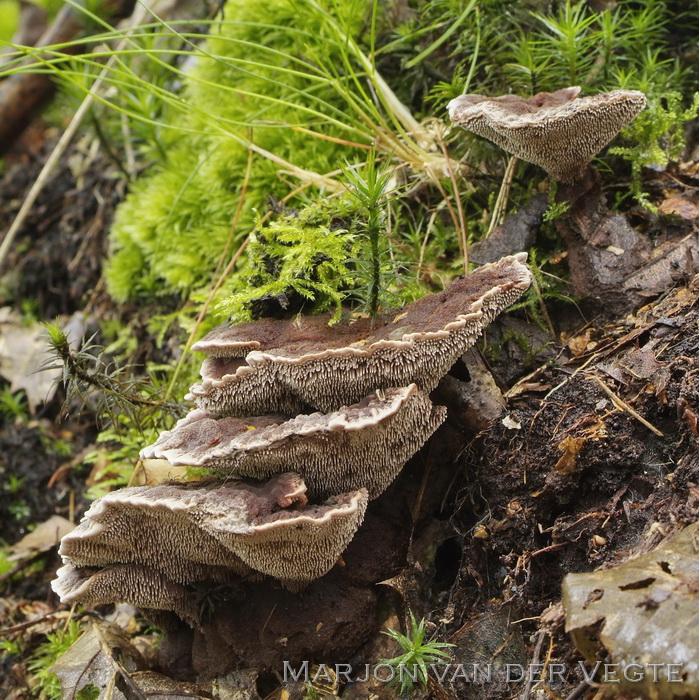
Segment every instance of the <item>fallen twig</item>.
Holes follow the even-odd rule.
[[[644,418],[634,409],[619,397],[597,376],[591,376],[586,379],[595,381],[609,397],[618,408],[627,412],[652,432],[659,437],[665,437],[663,432],[661,431]]]
[[[502,183],[494,207],[486,237],[501,223],[504,216],[509,198],[509,194],[515,171],[519,161],[518,157],[511,156],[509,160],[504,174]]]

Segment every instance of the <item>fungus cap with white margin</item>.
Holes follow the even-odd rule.
[[[449,115],[454,124],[488,139],[518,158],[539,165],[554,178],[565,183],[574,183],[583,176],[592,158],[644,109],[647,97],[641,92],[632,90],[618,90],[587,97],[578,97],[581,87],[568,87],[552,93],[540,93],[529,98],[510,95],[495,97],[467,94],[456,98],[448,104]]]
[[[229,581],[239,576],[256,578],[263,573],[279,579],[287,586],[297,588],[326,573],[335,563],[362,522],[368,499],[365,489],[335,496],[318,505],[308,505],[303,481],[297,473],[280,474],[261,486],[235,481],[137,487],[118,490],[94,502],[77,528],[63,539],[59,551],[65,564],[82,569],[103,569],[118,564],[139,564],[164,575],[169,582],[186,584],[202,581]],[[65,576],[53,582],[54,589],[64,600],[72,595]],[[70,580],[79,581],[74,575]]]
[[[379,318],[373,323],[368,319],[328,327],[328,316],[305,317],[297,321],[264,320],[213,331],[192,348],[210,354],[202,366],[202,380],[191,388],[187,398],[214,416],[245,416],[279,412],[300,413],[307,405],[326,413],[354,403],[376,390],[416,384],[422,392],[430,392],[469,346],[474,344],[481,331],[497,314],[516,300],[530,286],[531,274],[525,264],[526,254],[520,253],[479,268],[469,275],[454,281],[441,292],[423,297],[396,314]],[[253,345],[257,348],[240,357]]]
[[[307,486],[309,496],[318,498],[366,487],[371,499],[381,494],[397,475],[402,467],[420,448],[446,417],[446,408],[433,405],[426,395],[413,384],[407,387],[387,389],[370,395],[358,403],[328,414],[315,413],[290,419],[275,415],[239,419],[231,417],[217,418],[200,409],[194,410],[170,431],[163,432],[155,443],[140,452],[143,459],[164,459],[174,466],[187,465],[227,471],[238,476],[265,479],[276,473],[292,468],[299,472]]]

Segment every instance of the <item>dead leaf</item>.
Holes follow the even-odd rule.
[[[584,574],[569,574],[564,578],[562,594],[567,630],[580,650],[591,663],[602,644],[614,664],[620,664],[616,677],[621,680],[614,688],[621,692],[626,691],[634,697],[668,700],[681,697],[699,697],[699,555],[697,547],[699,532],[699,521],[665,541],[653,551],[613,568]],[[669,682],[666,674],[674,668],[681,682]],[[660,664],[659,670],[655,675],[649,664]],[[638,668],[645,672],[638,678]]]
[[[699,217],[699,207],[692,202],[681,197],[672,197],[663,201],[659,206],[660,213],[666,215],[677,215],[685,219],[690,220]]]
[[[37,405],[50,400],[55,392],[55,381],[61,378],[61,369],[46,371],[36,371],[51,358],[48,347],[46,331],[40,323],[25,323],[20,315],[7,306],[0,310],[0,374],[10,382],[10,389],[13,393],[24,389],[30,409],[33,413]],[[72,342],[82,334],[82,319],[75,316],[63,327]]]
[[[152,671],[143,671],[132,674],[131,678],[140,690],[147,696],[148,700],[213,700],[219,696],[214,694],[211,684],[198,684],[173,680],[166,676]]]
[[[41,552],[47,552],[58,545],[62,537],[72,531],[75,526],[72,522],[58,515],[53,515],[46,521],[38,525],[34,530],[23,537],[20,541],[8,548],[9,552],[8,561],[15,561],[27,559]]]
[[[129,675],[142,668],[144,664],[141,656],[131,644],[125,633],[117,625],[93,623],[84,633],[50,669],[57,675],[61,683],[63,700],[74,700],[79,691],[89,686],[94,686],[99,692],[99,700],[105,700],[108,696],[114,700],[134,700],[134,694],[124,681],[124,675]]]
[[[587,328],[584,332],[573,336],[567,340],[567,345],[574,357],[578,357],[589,350],[593,350],[596,344],[591,341],[592,336],[596,331],[592,328]]]
[[[559,442],[557,446],[559,451],[563,453],[555,465],[555,469],[559,472],[565,474],[569,474],[575,471],[577,460],[577,456],[582,449],[587,439],[582,437],[576,437],[568,436]]]
[[[137,474],[133,485],[146,485],[150,486],[157,485],[166,481],[174,480],[181,482],[194,480],[199,477],[189,476],[187,467],[179,467],[173,466],[163,459],[143,459],[140,464],[140,468]]]
[[[654,376],[662,367],[656,358],[652,348],[631,348],[620,358],[620,363],[624,369],[637,378],[648,379]]]

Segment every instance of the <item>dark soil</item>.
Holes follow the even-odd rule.
[[[6,272],[0,287],[0,305],[13,304],[18,306],[30,300],[39,318],[50,318],[84,309],[101,285],[101,267],[107,251],[107,237],[115,206],[123,198],[125,183],[110,160],[99,150],[91,149],[93,140],[82,140],[69,149],[62,162],[49,179],[16,239],[8,260],[4,265]],[[0,230],[7,230],[14,219],[26,195],[56,143],[58,134],[55,129],[42,133],[38,128],[25,138],[28,149],[6,156],[7,163],[0,185],[3,203],[0,207]]]

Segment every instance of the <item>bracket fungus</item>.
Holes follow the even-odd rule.
[[[285,473],[259,486],[237,481],[127,488],[113,492],[94,502],[77,528],[63,539],[59,551],[65,564],[82,569],[103,569],[118,564],[138,564],[164,575],[171,583],[188,584],[206,580],[229,581],[236,577],[258,577],[261,573],[280,579],[287,587],[298,588],[324,574],[334,565],[362,522],[368,499],[366,490],[362,489],[332,497],[319,505],[308,505],[303,480],[295,473]],[[52,585],[63,601],[74,600],[80,589],[88,596],[91,589],[82,578],[67,571]]]
[[[348,650],[364,642],[378,600],[370,586],[392,574],[408,548],[410,527],[405,528],[409,499],[386,492],[372,510],[353,547],[347,551],[347,570],[334,567],[361,525],[370,499],[377,498],[445,419],[446,407],[434,405],[428,395],[489,322],[528,288],[532,276],[525,264],[526,254],[517,254],[483,267],[449,285],[443,292],[426,296],[398,312],[373,320],[363,318],[330,327],[328,315],[292,321],[265,320],[213,331],[193,347],[207,354],[202,367],[202,380],[189,391],[198,407],[142,451],[142,457],[227,472],[230,478],[120,489],[94,502],[76,529],[63,538],[59,551],[64,563],[52,585],[63,602],[100,603],[126,601],[167,622],[168,635],[176,635],[180,624],[153,613],[171,610],[187,627],[188,640],[224,640],[235,653],[220,663],[223,673],[251,655],[248,631],[239,620],[260,621],[259,639],[270,624],[269,605],[281,608],[273,639],[286,638],[284,651],[305,659],[327,647],[327,639],[342,638],[349,623]],[[221,601],[220,615],[202,621],[200,614],[202,594],[222,584],[232,596]],[[304,625],[289,610],[315,618],[317,605],[324,611],[325,637],[293,632]],[[343,618],[336,598],[347,599],[356,619]],[[424,491],[417,480],[408,478],[393,487],[403,496],[407,484]],[[277,657],[279,644],[266,645],[268,663]],[[294,595],[308,586],[307,597]]]
[[[298,413],[307,405],[326,413],[357,402],[376,390],[415,384],[424,392],[430,392],[469,346],[474,344],[481,331],[497,314],[516,300],[529,286],[532,277],[525,264],[526,254],[517,254],[478,269],[468,276],[456,280],[439,293],[423,297],[397,314],[380,318],[372,325],[368,319],[361,319],[351,324],[328,326],[328,316],[297,321],[266,320],[215,330],[192,348],[209,354],[202,367],[202,381],[192,387],[187,397],[212,415],[223,416],[263,415],[269,413]]]
[[[174,466],[187,465],[226,471],[239,476],[265,479],[288,468],[296,469],[304,479],[309,495],[317,498],[366,487],[370,498],[378,497],[393,480],[410,457],[415,454],[446,417],[446,408],[432,404],[428,397],[413,384],[403,388],[392,388],[368,396],[358,403],[328,414],[316,413],[289,418],[274,415],[248,418],[216,418],[200,409],[194,410],[170,431],[163,432],[155,443],[141,451],[141,458],[165,459]]]
[[[561,182],[571,184],[582,178],[592,158],[644,109],[647,99],[642,92],[631,90],[618,90],[587,97],[579,97],[581,87],[568,87],[552,93],[540,93],[528,98],[511,95],[492,97],[468,94],[456,98],[448,104],[449,116],[454,124],[488,139],[518,158],[539,165],[553,177]]]
[[[148,566],[139,564],[116,564],[101,568],[78,567],[68,563],[57,570],[57,577],[52,583],[53,590],[57,593],[63,603],[71,604],[75,602],[92,605],[122,601],[143,609],[171,610],[193,626],[198,624],[197,601],[190,588],[183,584],[171,580],[165,575]]]

